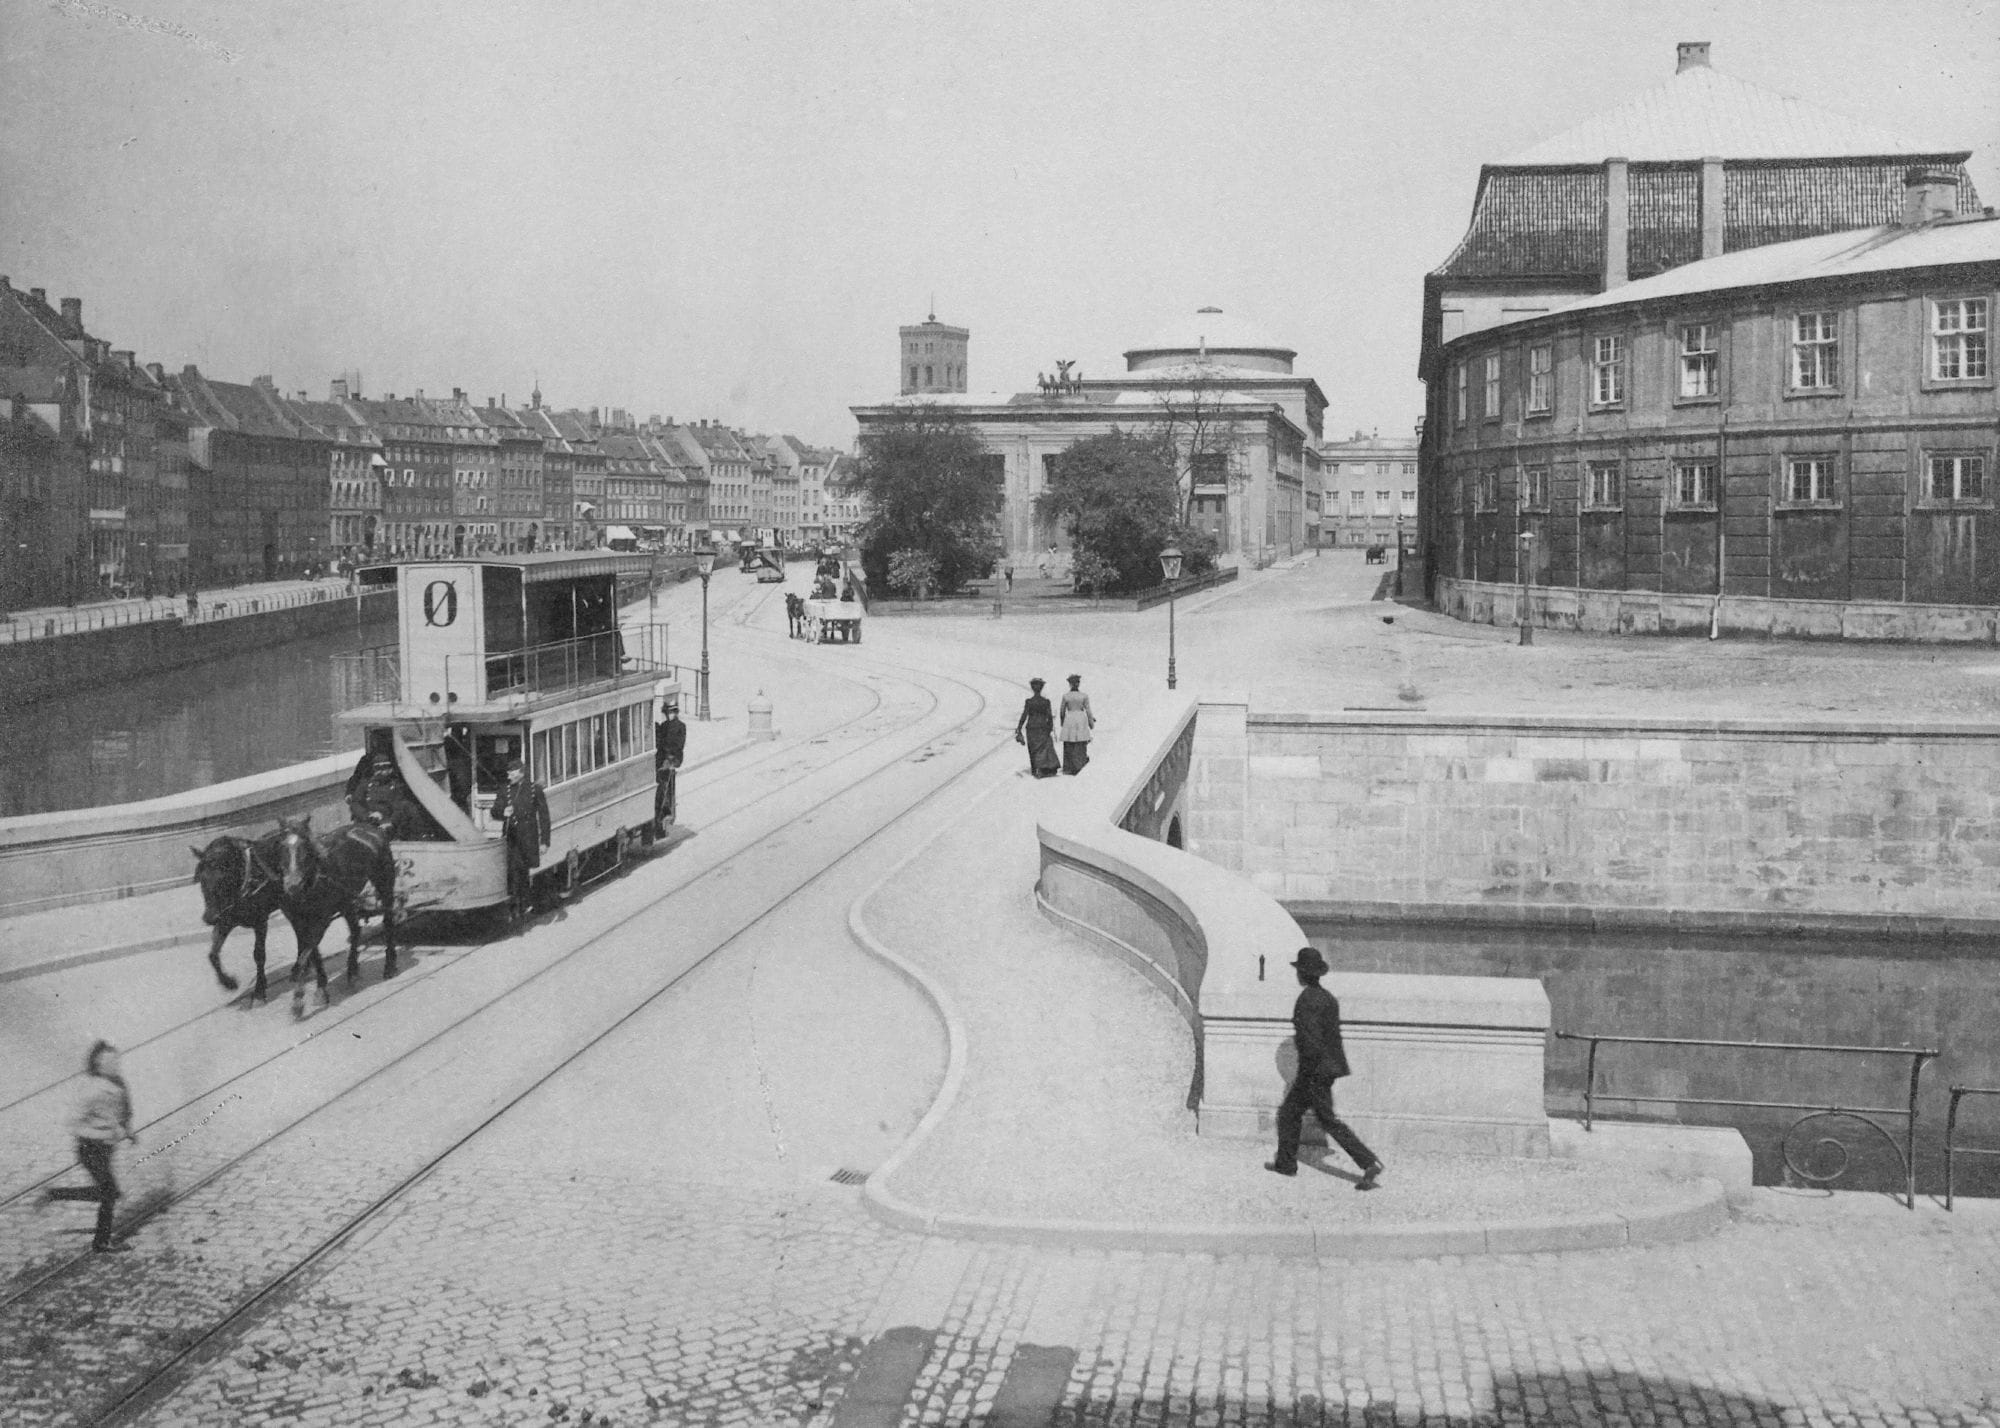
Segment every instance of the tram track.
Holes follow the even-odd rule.
[[[190,1369],[265,1304],[295,1284],[471,1141],[707,962],[876,841],[911,814],[937,803],[985,764],[990,750],[982,750],[910,803],[896,805],[844,849],[792,883],[659,984],[505,1097],[500,1104],[398,1175],[387,1188],[338,1218],[332,1229],[242,1295],[167,1359],[144,1367],[84,1422],[126,1421],[169,1391],[183,1370]],[[452,1037],[468,1036],[477,1022],[638,923],[668,898],[695,889],[705,879],[724,880],[732,866],[744,865],[789,830],[783,822],[674,889],[644,898],[548,965],[379,1066],[332,1097],[256,1141],[163,1205],[162,1210],[182,1205],[347,1102],[384,1083],[393,1072]],[[926,669],[870,658],[870,667],[904,672],[959,687],[973,701],[969,712],[934,730],[914,730],[907,720],[826,767],[854,757],[900,734],[913,745],[909,751],[873,765],[815,795],[806,815],[832,808],[873,781],[890,776],[928,746],[955,739],[987,715],[992,699],[970,682]],[[72,1279],[74,1259],[0,1299],[0,1325],[24,1315],[36,1302]],[[931,712],[942,702],[938,691],[927,688]]]
[[[795,746],[738,744],[689,766],[689,772],[729,761],[713,782],[703,785],[698,791],[707,796],[725,792],[731,783],[757,776],[773,763],[796,754]],[[213,1017],[258,1010],[246,990],[150,1035],[125,1042],[121,1050],[127,1056],[157,1045]],[[832,670],[822,670],[826,677],[854,687],[867,695],[868,706],[838,723],[816,731],[811,742],[818,744],[834,738],[877,714],[883,702],[880,689],[866,680]],[[771,790],[734,802],[698,827],[702,835],[718,831],[763,805],[783,790]],[[438,951],[428,954],[425,962],[441,967],[514,935],[505,929],[495,935],[441,945]],[[0,1103],[0,1127],[4,1118],[75,1081],[75,1075],[67,1075]],[[754,586],[738,591],[720,613],[730,615],[748,601],[754,608],[735,624],[744,628],[749,617],[762,609],[768,591],[782,587]],[[63,1160],[56,1170],[19,1189],[0,1190],[0,1211],[63,1175],[71,1163]],[[353,1007],[356,1012],[379,1006],[391,995],[410,989],[434,968],[404,972],[390,991],[364,1006]],[[171,1106],[137,1128],[148,1132],[203,1098],[199,1097]],[[252,1073],[328,1027],[317,1028],[241,1074]],[[197,934],[192,934],[183,946],[151,949],[168,953],[199,945]],[[593,884],[629,870],[626,864],[590,879]],[[379,937],[379,930],[364,931],[364,950]],[[440,953],[448,947],[458,954],[440,960]],[[761,751],[746,760],[745,751],[757,747]],[[4,1151],[4,1130],[0,1130],[0,1151]],[[662,854],[655,854],[640,866],[646,866]],[[203,1096],[234,1081],[234,1076]]]
[[[315,1037],[323,1035],[413,989],[431,975],[515,935],[511,928],[487,936],[439,947],[402,973],[387,990],[363,1002],[351,996],[313,1016],[305,1035],[184,1100],[169,1106],[136,1128],[150,1135],[169,1121],[263,1071]],[[148,1037],[133,1040],[122,1049],[127,1056],[188,1033],[213,1019],[259,1010],[244,993],[207,1008]],[[736,762],[699,791],[708,796],[725,793],[729,786],[765,772],[771,764],[796,755],[797,749],[780,745],[751,762]],[[704,836],[728,829],[786,792],[782,785],[731,802],[698,827]],[[815,740],[829,740],[877,715],[884,701],[880,690],[864,680],[834,672],[829,677],[862,690],[869,704],[848,719],[815,734]],[[0,1193],[0,1213],[66,1177],[74,1162],[51,1157],[51,1169],[26,1183]],[[76,1078],[67,1075],[0,1105],[0,1127],[9,1116],[27,1115],[35,1102],[57,1095]],[[613,871],[621,876],[656,863],[666,853],[656,853],[640,864],[628,863]],[[686,884],[678,881],[660,895],[670,896]],[[0,1150],[9,1137],[0,1128]],[[736,752],[717,755],[717,762]],[[610,872],[593,881],[608,880]],[[893,736],[894,729],[877,738]]]

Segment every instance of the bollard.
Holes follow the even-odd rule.
[[[771,702],[760,689],[748,706],[748,737],[752,739],[770,739],[775,737]]]
[[[992,617],[997,619],[1003,617],[1003,604],[1002,600],[996,598],[992,604]]]

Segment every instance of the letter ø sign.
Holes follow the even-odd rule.
[[[423,596],[423,613],[426,625],[437,627],[445,627],[454,624],[458,613],[458,597],[455,582],[439,579],[426,586]]]

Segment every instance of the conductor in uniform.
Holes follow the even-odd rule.
[[[656,727],[656,796],[654,822],[655,837],[665,838],[669,824],[674,820],[677,807],[677,772],[684,761],[687,727],[680,717],[677,701],[669,700],[665,703],[663,720]]]
[[[510,913],[516,920],[530,911],[530,882],[533,871],[551,838],[551,820],[543,788],[526,777],[525,765],[515,758],[507,766],[508,783],[496,799],[492,813],[500,820],[507,861],[507,878]]]
[[[1333,1111],[1332,1081],[1350,1073],[1343,1046],[1338,1001],[1318,983],[1329,969],[1320,951],[1310,946],[1301,949],[1292,964],[1302,988],[1292,1014],[1298,1060],[1297,1072],[1277,1112],[1278,1146],[1276,1159],[1265,1164],[1265,1169],[1288,1176],[1297,1174],[1298,1152],[1305,1113],[1310,1110],[1330,1137],[1357,1163],[1364,1173],[1354,1188],[1364,1191],[1377,1189],[1383,1169],[1382,1162]]]

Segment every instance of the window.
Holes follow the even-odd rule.
[[[1838,314],[1833,311],[1794,314],[1791,354],[1791,388],[1797,391],[1829,390],[1837,387],[1839,379]]]
[[[1417,470],[1417,466],[1415,462],[1403,462],[1401,468],[1401,474],[1405,476],[1414,476]]]
[[[1484,360],[1483,416],[1488,420],[1497,420],[1501,414],[1501,357],[1497,354],[1490,354]]]
[[[925,364],[924,369],[924,385],[933,385],[933,368],[931,364]]]
[[[1586,507],[1593,509],[1615,509],[1619,507],[1621,496],[1620,467],[1616,461],[1588,463],[1587,474]]]
[[[1984,458],[1977,455],[1955,455],[1933,455],[1928,458],[1928,496],[1935,502],[1978,502],[1984,500]]]
[[[1678,395],[1681,399],[1707,399],[1719,396],[1719,353],[1714,325],[1703,323],[1686,325],[1681,328]]]
[[[1673,494],[1673,505],[1679,508],[1713,507],[1716,503],[1717,477],[1716,463],[1708,461],[1678,462],[1675,467]]]
[[[1822,456],[1787,459],[1786,468],[1785,501],[1794,504],[1832,504],[1835,500],[1832,457]]]
[[[1462,363],[1455,366],[1453,379],[1454,385],[1454,411],[1455,421],[1462,424],[1467,420],[1468,404],[1468,375],[1466,367]]]
[[[1349,491],[1349,515],[1359,517],[1365,513],[1365,502],[1364,493],[1359,490]]]
[[[1988,348],[1989,308],[1986,298],[1936,300],[1932,307],[1932,377],[1942,381],[1980,380],[1988,377]]]
[[[1475,511],[1488,512],[1497,510],[1499,477],[1496,471],[1480,472],[1475,479],[1474,495]]]
[[[1530,347],[1528,357],[1528,388],[1526,398],[1526,409],[1529,414],[1547,414],[1553,410],[1553,344],[1542,344]]]
[[[1519,503],[1522,510],[1546,510],[1548,505],[1548,468],[1544,466],[1523,467],[1519,474]]]
[[[1593,339],[1591,373],[1591,402],[1593,406],[1604,407],[1619,405],[1623,402],[1625,345],[1623,336],[1601,336]]]

